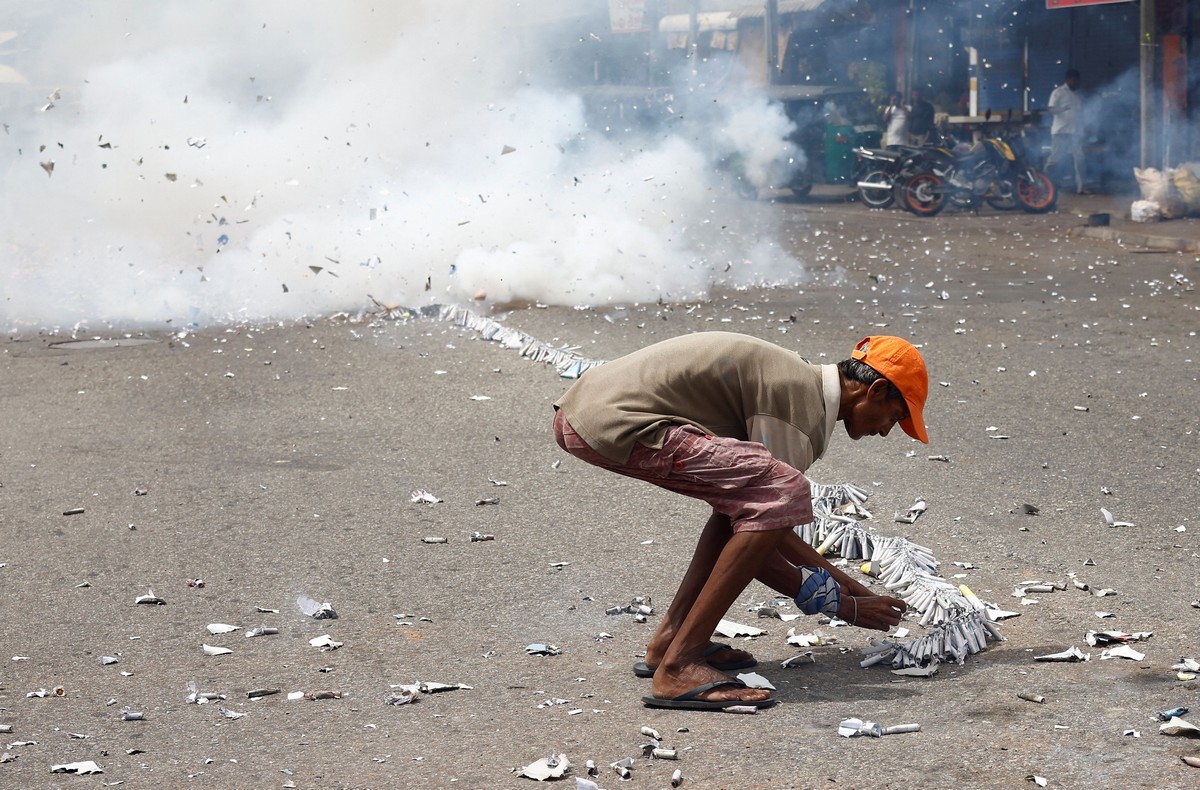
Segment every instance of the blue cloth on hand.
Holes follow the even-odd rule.
[[[800,589],[794,600],[800,610],[809,615],[822,613],[831,616],[835,616],[840,606],[841,589],[828,570],[821,568],[802,567],[800,569],[803,579]]]

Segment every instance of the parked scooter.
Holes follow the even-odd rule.
[[[1055,186],[1048,177],[1029,162],[1017,138],[1001,131],[970,145],[939,145],[916,154],[901,166],[901,172],[896,178],[895,198],[907,209],[920,216],[933,216],[941,212],[948,202],[961,208],[976,209],[982,200],[1001,210],[1019,207],[1028,213],[1043,213],[1053,208],[1057,198]]]

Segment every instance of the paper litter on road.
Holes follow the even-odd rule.
[[[1101,507],[1101,513],[1108,527],[1134,527],[1136,524],[1115,519],[1113,514],[1108,509]]]
[[[1060,652],[1035,657],[1034,660],[1041,662],[1077,662],[1090,660],[1090,654],[1086,654],[1081,651],[1075,646],[1074,646]]]
[[[757,628],[752,626],[744,625],[724,618],[719,621],[715,630],[715,633],[727,638],[757,637],[768,633],[765,629]]]
[[[314,647],[318,647],[324,651],[330,651],[335,650],[343,646],[343,642],[336,641],[328,634],[324,634],[309,640],[309,644]]]
[[[542,758],[524,767],[521,772],[521,776],[541,781],[563,777],[570,769],[571,765],[565,753]]]
[[[846,738],[863,736],[872,737],[879,737],[886,735],[916,732],[920,731],[920,724],[906,724],[883,727],[875,722],[861,720],[857,718],[851,718],[843,721],[839,724],[838,735]]]
[[[237,630],[241,630],[241,627],[222,623],[209,623],[206,627],[210,634],[216,635],[233,632]]]
[[[1168,721],[1160,725],[1159,730],[1161,734],[1172,736],[1200,737],[1200,728],[1178,717],[1173,717]]]
[[[743,682],[748,688],[757,689],[764,689],[775,690],[776,688],[768,679],[760,674],[753,672],[747,672],[737,674],[737,679]]]
[[[302,595],[297,597],[297,604],[300,610],[306,615],[316,619],[337,619],[338,615],[329,602],[320,602],[307,596]]]
[[[51,765],[51,773],[66,773],[80,775],[96,774],[103,773],[103,769],[94,761],[90,760],[56,765]]]

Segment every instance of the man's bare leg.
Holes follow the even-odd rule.
[[[733,534],[729,517],[714,511],[703,530],[688,569],[663,620],[647,646],[645,663],[652,668],[657,667],[691,608],[705,582],[711,574],[721,550]],[[764,564],[757,577],[760,582],[790,598],[795,596],[803,579],[792,565],[813,564],[800,561],[809,557],[801,552],[807,548],[814,556],[819,556],[794,531],[788,530],[781,540],[778,553]],[[752,654],[744,650],[729,648],[708,656],[709,663],[728,663],[752,659]],[[852,594],[870,594],[863,587],[861,592],[856,591]],[[847,577],[853,585],[862,586]]]
[[[654,675],[653,692],[657,698],[674,698],[704,684],[729,679],[729,676],[714,669],[708,664],[704,651],[717,624],[724,614],[772,555],[776,554],[785,530],[738,532],[729,537],[721,548],[711,571],[682,620]],[[731,687],[718,687],[700,695],[698,699],[715,701],[728,700],[751,702],[767,699],[770,695],[766,690]]]
[[[702,531],[688,568],[661,623],[647,646],[645,662],[651,668],[657,667],[691,609],[705,583],[711,575],[720,553],[733,534],[730,518],[714,511]],[[746,651],[729,648],[708,656],[708,662],[725,663],[753,659],[752,655]]]
[[[760,582],[789,598],[794,598],[804,580],[798,566],[827,567],[843,588],[846,607],[846,619],[861,627],[884,631],[897,624],[906,605],[898,599],[876,594],[856,580],[829,564],[809,545],[792,530],[781,531],[776,549],[766,556],[755,575]],[[659,665],[695,604],[701,590],[712,574],[718,558],[732,535],[729,518],[714,512],[704,529],[687,572],[662,622],[647,647],[646,664],[652,668]],[[734,662],[753,657],[749,652],[730,648],[705,657],[708,663]],[[849,601],[851,596],[859,598],[854,604]]]

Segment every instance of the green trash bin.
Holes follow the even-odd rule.
[[[827,125],[825,140],[825,179],[827,183],[847,183],[851,181],[856,161],[853,151],[854,147],[876,148],[880,147],[881,133],[877,125]]]
[[[855,162],[855,157],[851,150],[858,144],[855,127],[851,125],[836,125],[828,124],[826,128],[824,151],[825,179],[827,183],[844,183],[850,180]]]

